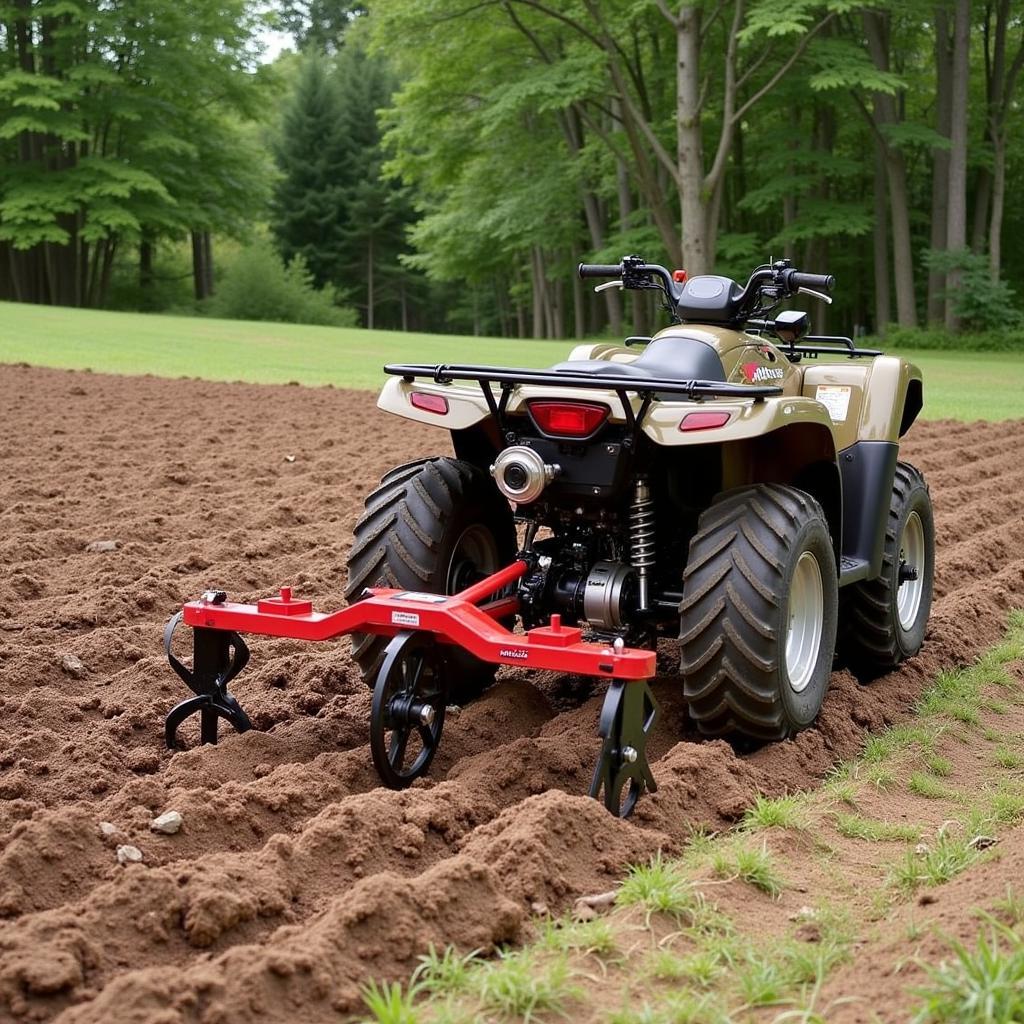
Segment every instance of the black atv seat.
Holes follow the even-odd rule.
[[[634,362],[627,363],[596,359],[569,360],[554,365],[551,369],[557,372],[580,372],[589,374],[639,378],[656,378],[676,380],[703,380],[724,383],[726,377],[722,362],[714,347],[695,338],[666,336],[651,342]]]

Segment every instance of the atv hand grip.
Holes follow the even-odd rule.
[[[600,264],[590,264],[580,263],[578,267],[578,273],[580,278],[616,278],[621,276],[622,272],[621,264],[610,265]]]
[[[799,288],[806,288],[830,292],[835,285],[835,277],[831,275],[812,274],[795,271],[791,271],[788,276],[787,285],[793,291]]]

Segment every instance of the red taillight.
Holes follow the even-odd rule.
[[[607,405],[578,402],[557,402],[542,400],[528,401],[528,409],[539,429],[545,434],[560,437],[585,438],[595,433],[608,417],[610,410]]]
[[[410,392],[410,402],[416,408],[429,412],[443,415],[448,413],[449,409],[448,400],[443,396],[429,393],[415,392]]]
[[[702,411],[685,414],[679,425],[679,431],[692,431],[720,427],[726,424],[730,417],[731,413],[723,411]]]

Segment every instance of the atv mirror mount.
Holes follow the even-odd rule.
[[[806,311],[796,310],[784,310],[775,317],[773,325],[775,334],[782,342],[791,346],[807,333],[809,326],[809,316]]]

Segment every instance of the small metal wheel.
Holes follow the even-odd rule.
[[[375,683],[371,714],[370,737],[373,762],[384,784],[393,789],[404,789],[428,770],[439,745],[443,727],[447,698],[443,656],[431,634],[419,632],[401,632],[389,642]]]

